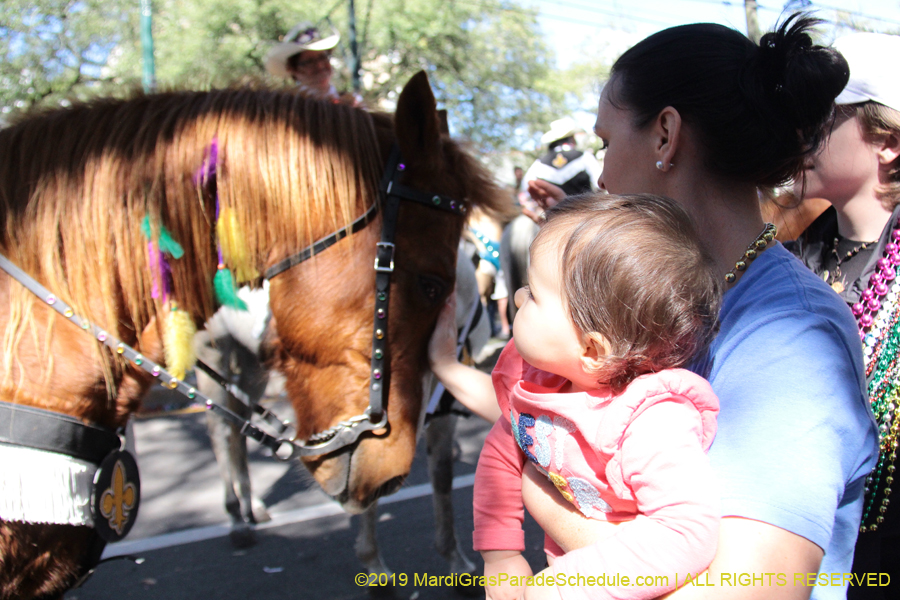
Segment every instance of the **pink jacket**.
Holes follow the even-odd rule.
[[[606,388],[583,393],[558,393],[567,380],[527,365],[510,342],[503,351],[492,376],[503,415],[490,432],[479,459],[474,490],[475,550],[523,550],[521,476],[526,458],[552,481],[562,495],[587,517],[611,521],[632,521],[619,527],[613,537],[564,555],[562,550],[548,539],[548,552],[558,556],[551,571],[571,575],[629,576],[632,585],[617,587],[558,587],[563,598],[654,598],[675,588],[691,572],[694,576],[708,566],[715,554],[719,515],[714,485],[706,453],[715,436],[718,401],[707,381],[687,370],[675,369],[639,377],[618,396]],[[668,576],[668,582],[657,578],[652,586],[634,586],[637,576]]]

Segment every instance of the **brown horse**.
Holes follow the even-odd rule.
[[[200,325],[213,314],[216,304],[212,283],[218,265],[216,219],[228,214],[231,243],[218,242],[239,279],[252,279],[286,257],[351,223],[378,201],[379,178],[395,143],[404,161],[399,181],[408,188],[498,210],[504,200],[487,172],[444,132],[427,79],[423,72],[411,79],[401,94],[394,118],[280,92],[250,90],[170,93],[125,100],[103,100],[37,115],[0,132],[0,252],[78,313],[154,361],[163,362],[163,336],[174,305]],[[273,316],[269,345],[274,364],[284,373],[302,441],[364,411],[369,401],[376,275],[374,267],[382,210],[373,222],[310,259],[270,279],[270,299]],[[409,470],[414,453],[428,337],[455,276],[455,253],[465,217],[410,201],[399,208],[388,321],[385,387],[388,425],[335,452],[302,459],[324,490],[353,512],[363,510],[380,496],[395,491]],[[0,271],[0,334],[3,344],[0,401],[62,413],[111,430],[123,427],[153,379],[66,320],[4,273]],[[97,549],[96,534],[90,526],[0,521],[0,598],[57,598],[86,570]],[[169,297],[158,293],[159,271],[141,228],[149,221],[152,241],[158,242],[163,228],[183,247],[183,257],[170,260]],[[214,184],[197,177],[199,167],[208,166],[213,142],[217,149]]]

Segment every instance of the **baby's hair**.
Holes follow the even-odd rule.
[[[619,392],[640,375],[670,368],[684,367],[696,356],[705,351],[718,330],[718,315],[722,291],[711,259],[701,246],[689,215],[671,199],[647,194],[621,196],[589,193],[569,197],[546,213],[546,221],[533,242],[532,251],[541,244],[555,239],[559,242],[562,291],[573,323],[581,335],[600,334],[610,345],[609,352],[600,358],[592,373],[599,382]]]

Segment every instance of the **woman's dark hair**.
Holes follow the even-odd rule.
[[[645,194],[616,196],[597,193],[587,193],[569,197],[548,211],[546,221],[533,242],[532,249],[548,240],[560,240],[562,289],[569,316],[580,334],[600,334],[610,345],[609,353],[600,358],[592,374],[600,384],[606,384],[618,392],[641,374],[685,366],[696,356],[706,350],[716,332],[722,289],[711,259],[701,246],[689,215],[673,199]]]
[[[817,150],[827,132],[826,125],[833,115],[833,101],[849,80],[849,68],[843,57],[833,49],[813,44],[808,31],[821,21],[795,13],[772,32],[765,34],[757,45],[737,31],[718,24],[692,24],[666,29],[645,39],[624,53],[612,67],[608,99],[614,106],[635,111],[638,127],[647,126],[667,105],[676,108],[684,122],[695,127],[705,148],[706,165],[713,172],[735,180],[765,186],[784,184],[801,170],[805,159]]]

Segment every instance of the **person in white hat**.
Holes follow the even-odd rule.
[[[571,195],[598,189],[597,182],[602,171],[601,166],[591,152],[582,152],[576,148],[575,135],[581,129],[571,117],[565,117],[551,123],[551,128],[541,137],[541,143],[548,148],[547,152],[534,162],[526,173],[523,180],[527,186],[529,181],[540,180],[547,181],[561,188],[567,195]]]
[[[854,33],[837,39],[834,44],[850,65],[850,79],[836,101],[836,115],[830,138],[822,151],[811,160],[794,189],[799,194],[827,199],[832,205],[789,248],[841,295],[856,315],[863,343],[870,400],[876,418],[883,433],[880,460],[867,486],[863,518],[855,551],[853,572],[900,573],[900,509],[889,506],[890,487],[897,463],[892,445],[898,441],[897,427],[891,424],[900,418],[900,411],[892,397],[900,391],[900,373],[887,363],[896,362],[900,333],[896,324],[900,314],[900,304],[894,305],[887,292],[898,275],[900,232],[900,81],[896,66],[900,51],[900,36],[871,33]],[[888,596],[881,588],[849,586],[848,599],[880,599]]]
[[[281,42],[275,44],[266,55],[265,64],[267,71],[276,76],[293,79],[302,93],[320,99],[329,99],[354,105],[359,104],[360,99],[353,94],[339,94],[332,83],[333,67],[331,61],[331,53],[340,40],[340,34],[335,30],[323,31],[310,23],[302,23],[290,31]]]

